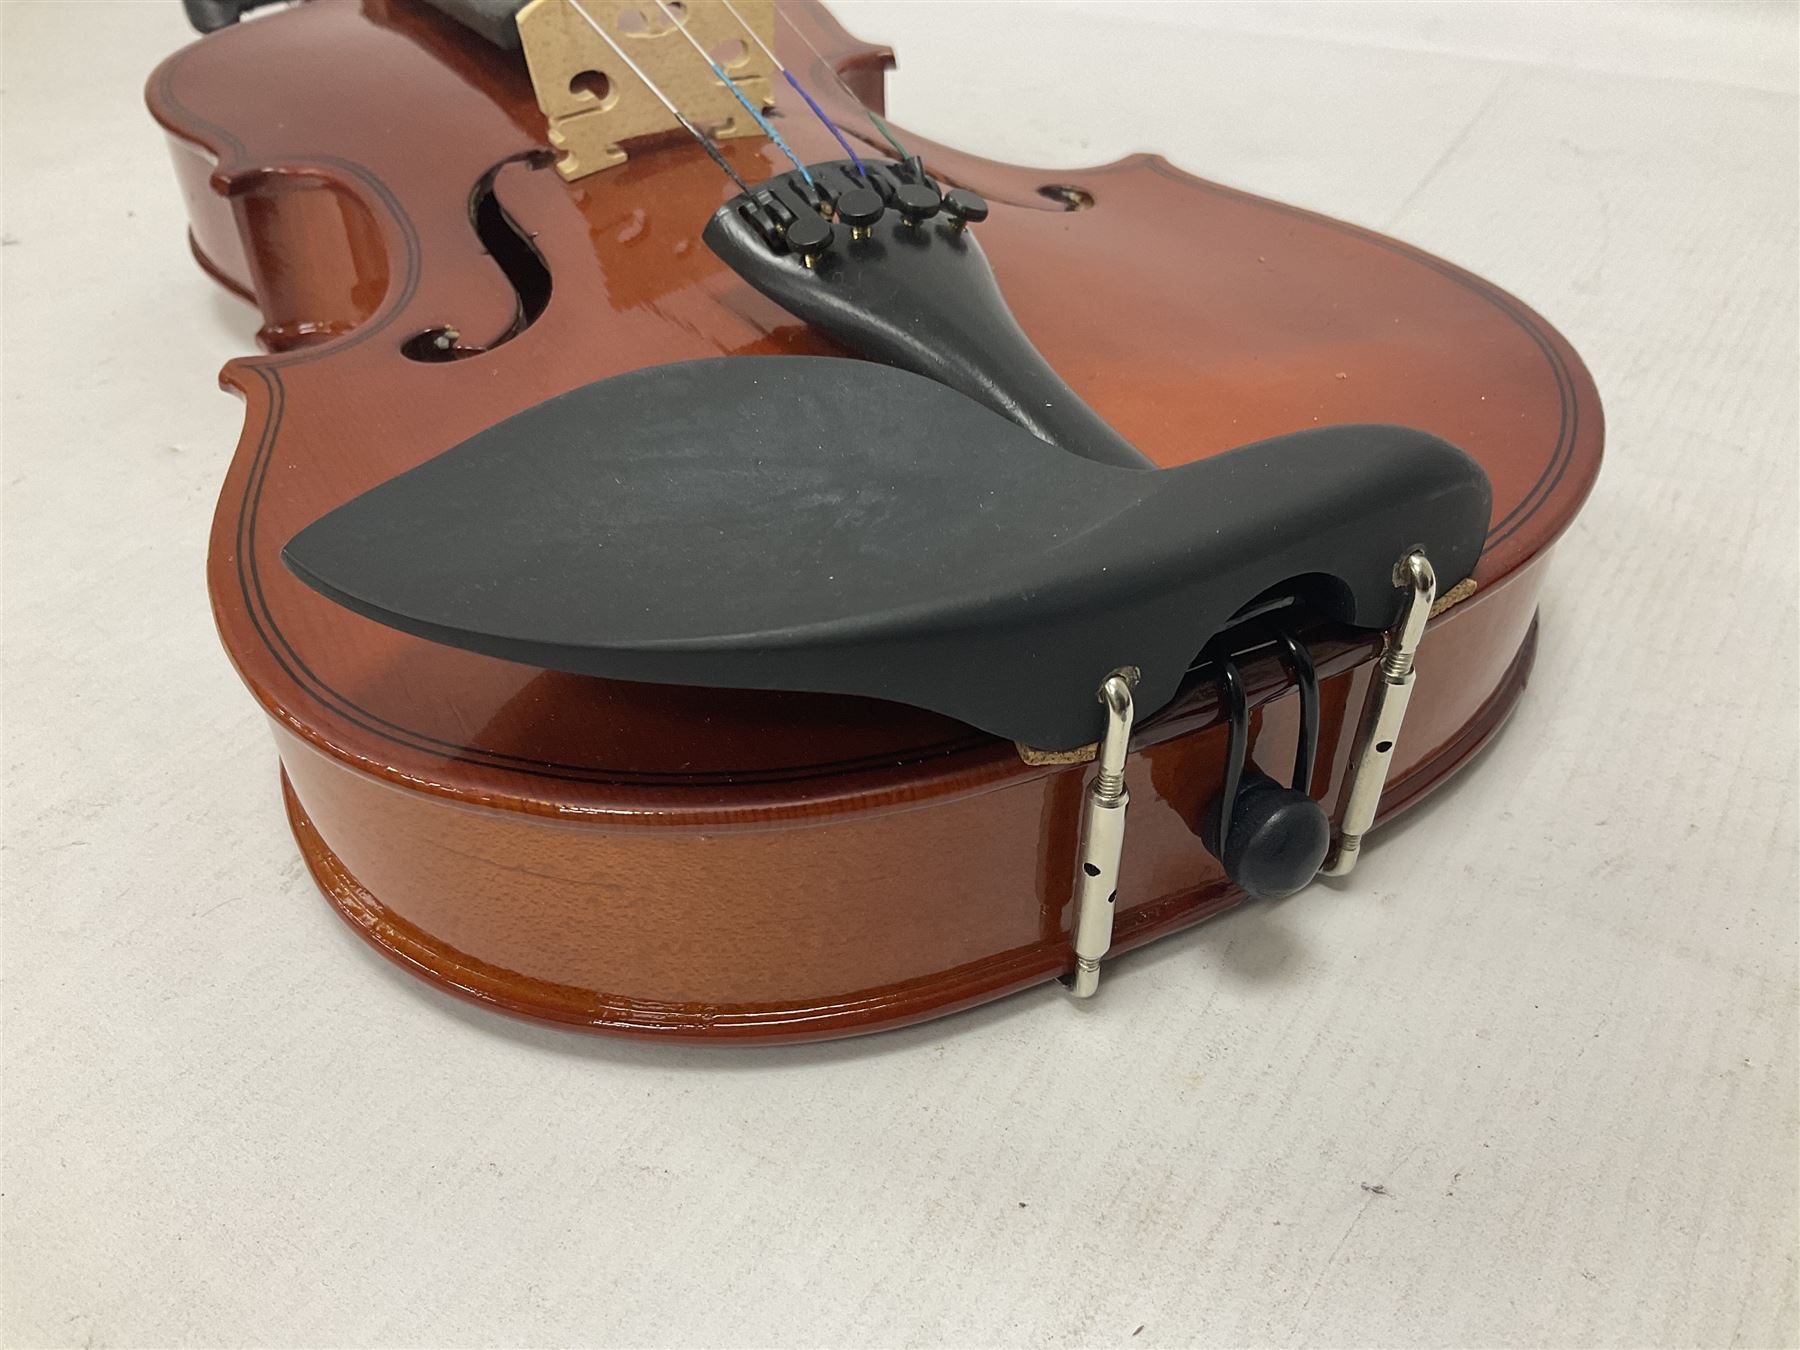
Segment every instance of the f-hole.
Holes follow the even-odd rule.
[[[401,351],[410,359],[426,362],[444,362],[475,356],[494,349],[522,333],[545,311],[551,294],[551,273],[528,235],[501,205],[494,186],[498,175],[513,159],[497,165],[478,181],[469,199],[472,229],[513,290],[517,301],[512,322],[486,346],[465,342],[458,326],[445,325],[416,333],[402,344]],[[549,164],[550,156],[540,153],[522,157],[536,169]]]

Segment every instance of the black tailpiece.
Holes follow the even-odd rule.
[[[867,184],[848,160],[811,165],[814,187],[795,172],[778,176],[723,205],[702,234],[709,247],[751,285],[857,355],[932,378],[997,411],[1050,445],[1098,462],[1136,468],[1154,467],[1069,388],[1031,344],[1008,309],[987,259],[967,227],[987,217],[986,202],[962,188],[942,193],[915,159],[904,163],[869,161]]]

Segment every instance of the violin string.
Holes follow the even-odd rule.
[[[715,143],[683,115],[677,107],[591,15],[578,0],[566,0],[571,7],[654,95],[683,128],[699,143],[713,161],[737,186],[747,196],[751,190],[749,184],[730,164]]]
[[[776,129],[742,91],[736,83],[712,57],[687,28],[675,11],[663,0],[656,0],[658,7],[667,19],[682,35],[750,115],[761,129],[793,163],[809,187],[813,185],[813,179],[805,164],[795,153]]]
[[[872,110],[865,108],[865,112],[872,122],[894,150],[898,158],[904,161],[911,158],[910,154],[886,122]]]
[[[768,45],[761,38],[737,9],[731,0],[721,0],[725,8],[749,37],[786,80],[847,154],[864,181],[868,182],[868,173],[860,157],[836,125]]]
[[[865,108],[865,112],[877,129],[893,148],[898,158],[904,161],[911,158],[910,153],[883,119],[871,110]]]
[[[909,159],[910,155],[884,120],[865,105],[850,87],[840,72],[829,62],[784,9],[777,7],[776,11],[787,23],[790,29],[812,53],[822,67],[828,71],[842,90],[867,117],[901,160]]]

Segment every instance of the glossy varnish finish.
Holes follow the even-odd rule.
[[[543,125],[522,68],[426,7],[402,0],[330,1],[258,19],[178,52],[151,80],[151,108],[170,132],[202,266],[262,309],[268,356],[233,361],[222,377],[247,400],[246,428],[216,515],[208,578],[224,645],[275,723],[295,831],[315,875],[342,912],[384,951],[444,985],[512,1010],[575,1024],[649,1034],[782,1038],[842,1034],[940,1014],[1065,971],[1075,826],[1087,765],[1027,765],[1013,747],[924,712],[859,699],[639,686],[543,672],[424,642],[354,616],[299,584],[278,563],[281,544],[332,507],[537,401],[625,369],[722,353],[830,352],[829,345],[732,276],[697,237],[730,185],[691,143],[642,146],[626,166],[567,184],[545,163]],[[1190,178],[1151,157],[1051,177],[919,144],[930,168],[995,204],[979,233],[1021,324],[1064,377],[1126,436],[1164,465],[1319,423],[1384,420],[1420,426],[1464,446],[1489,470],[1497,504],[1474,595],[1433,621],[1385,810],[1395,811],[1442,779],[1496,727],[1524,683],[1546,550],[1580,505],[1598,466],[1602,422],[1591,382],[1565,341],[1515,300],[1450,265],[1355,228]],[[1219,781],[1224,738],[1211,685],[1199,674],[1175,704],[1139,727],[1118,945],[1143,942],[1237,900],[1192,828]],[[1374,643],[1323,630],[1312,635],[1327,676],[1318,792],[1335,808]],[[469,203],[486,180],[549,271],[549,304],[521,331],[521,295],[475,234]],[[1256,758],[1279,773],[1292,754],[1295,715],[1281,666],[1265,654],[1249,661]],[[788,12],[876,107],[887,53],[852,41],[816,6]],[[750,180],[781,168],[770,146],[739,139],[725,152]],[[419,362],[403,350],[417,334],[450,332],[464,359]],[[783,131],[808,158],[837,155],[821,127],[790,116]],[[813,70],[812,90],[854,135],[855,112],[830,77]],[[817,59],[779,23],[782,55],[804,78]],[[1076,182],[1094,205],[1070,212],[1041,188]]]

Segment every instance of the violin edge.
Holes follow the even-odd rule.
[[[339,913],[391,959],[455,993],[531,1018],[632,1035],[783,1040],[845,1035],[935,1016],[1061,974],[1068,965],[1074,834],[1089,767],[1065,763],[998,778],[980,790],[850,804],[850,815],[809,811],[729,829],[677,817],[547,818],[411,792],[344,766],[277,726],[289,820],[316,882]],[[1537,586],[1513,584],[1450,612],[1468,638],[1420,648],[1421,688],[1381,810],[1384,821],[1417,802],[1463,767],[1515,709],[1537,648]],[[1241,900],[1202,841],[1199,823],[1217,781],[1218,734],[1201,731],[1142,747],[1127,762],[1135,838],[1121,877],[1117,948],[1136,946]],[[1315,796],[1330,819],[1340,814],[1355,727],[1375,665],[1366,659],[1320,681],[1323,729]],[[1265,703],[1256,713],[1255,755],[1271,765],[1291,756],[1298,732],[1296,697]],[[1502,669],[1498,680],[1476,690],[1470,671]],[[541,941],[545,921],[555,924],[555,941]]]
[[[783,1003],[721,1003],[632,998],[539,979],[494,965],[444,943],[391,909],[365,887],[331,848],[305,810],[285,759],[280,773],[284,811],[311,877],[337,915],[381,956],[442,992],[489,1010],[573,1032],[629,1038],[754,1046],[829,1040],[895,1030],[976,1007],[1060,978],[1073,968],[1073,949],[1060,922],[1037,941],[898,983]],[[1388,785],[1377,820],[1377,831],[1421,803],[1458,773],[1499,733],[1517,709],[1535,661],[1540,630],[1536,610],[1502,681],[1453,742]],[[1121,908],[1110,955],[1135,950],[1235,908],[1250,897],[1217,875],[1185,891]]]

